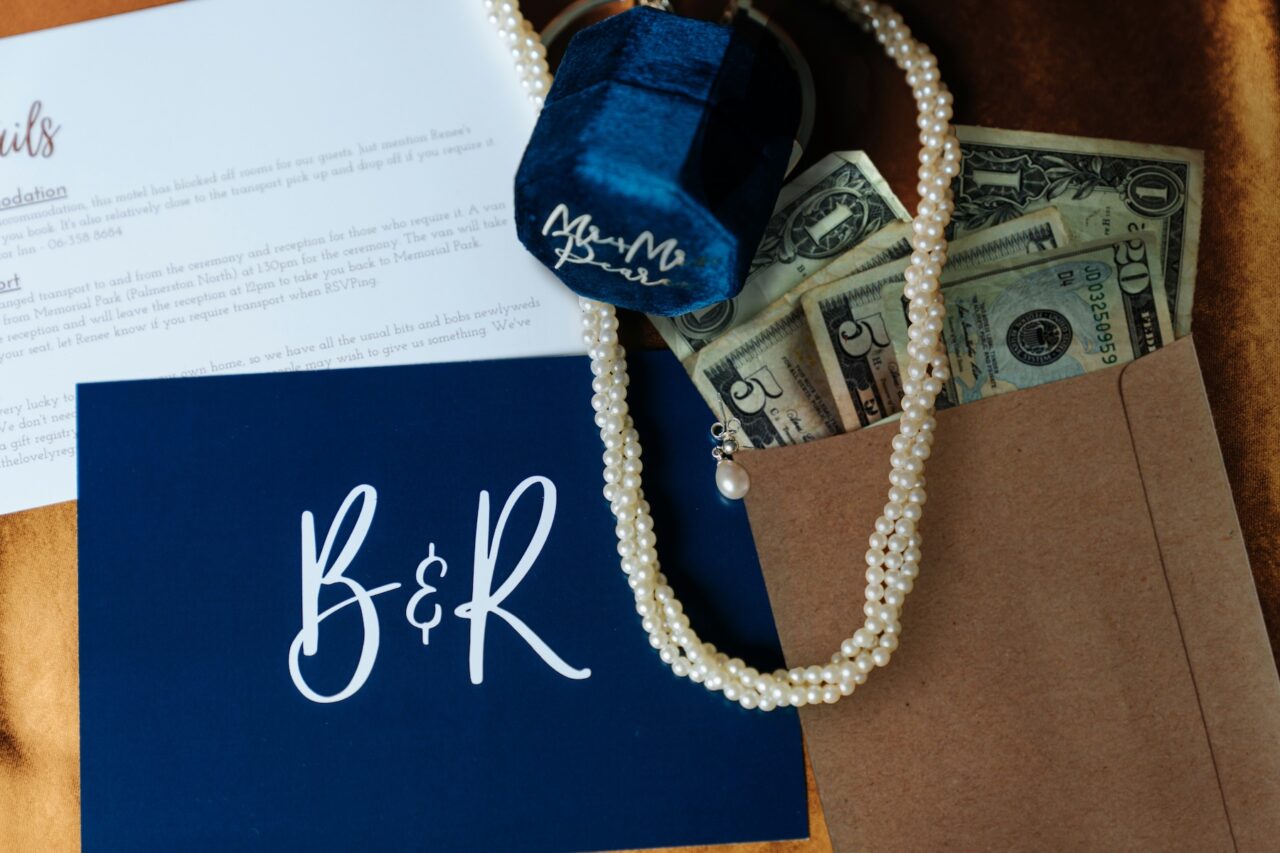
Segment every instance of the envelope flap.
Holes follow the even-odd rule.
[[[1205,393],[1194,344],[1186,338],[1148,358],[1133,363],[1122,373],[1122,392],[1153,523],[1160,543],[1161,553],[1234,837],[1241,849],[1264,849],[1274,843],[1280,809],[1280,687]]]
[[[1166,849],[1231,850],[1234,845],[1163,565],[1120,386],[1123,369],[1112,369],[943,411],[929,471],[922,572],[903,614],[904,636],[893,661],[844,703],[802,709],[801,716],[833,843],[838,850],[1039,849]],[[866,537],[885,500],[892,428],[883,426],[787,449],[745,452],[738,457],[753,475],[748,508],[786,655],[792,665],[825,661],[862,620]]]

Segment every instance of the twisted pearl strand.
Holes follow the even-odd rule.
[[[935,399],[949,373],[941,338],[944,307],[938,280],[947,256],[945,230],[953,210],[950,185],[960,166],[960,148],[950,128],[952,97],[941,80],[934,54],[913,38],[900,16],[882,3],[834,0],[834,5],[875,36],[905,75],[917,102],[919,137],[918,203],[914,220],[910,264],[905,274],[909,322],[907,356],[903,369],[902,415],[891,447],[888,501],[874,524],[865,555],[864,621],[826,664],[763,673],[698,638],[659,565],[653,521],[641,484],[642,451],[625,398],[629,380],[614,307],[580,298],[584,335],[594,376],[592,404],[604,447],[604,494],[616,519],[617,550],[649,642],[672,671],[750,709],[769,710],[779,707],[835,702],[865,682],[871,670],[887,665],[900,640],[900,611],[919,571],[921,538],[917,530],[926,498],[924,470],[935,434]],[[550,84],[544,51],[533,28],[521,15],[517,3],[483,0],[491,21],[511,48],[518,75],[534,106],[540,108]]]
[[[540,110],[551,83],[545,48],[538,34],[520,12],[517,1],[483,0],[488,21],[497,28],[499,35],[508,46],[519,82],[536,109]]]

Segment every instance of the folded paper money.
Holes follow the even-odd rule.
[[[802,723],[834,850],[1273,850],[1280,827],[1280,688],[1204,392],[1193,342],[1186,338],[1128,364],[938,412],[938,439],[929,469],[930,508],[923,525],[925,567],[903,616],[904,639],[891,667],[875,673],[853,702],[800,709]],[[752,476],[747,505],[788,662],[822,658],[860,618],[860,576],[848,556],[861,550],[856,538],[884,501],[881,473],[894,431],[871,429],[738,457]]]

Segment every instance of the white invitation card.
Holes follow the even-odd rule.
[[[75,384],[82,381],[318,369],[581,352],[575,298],[519,246],[512,221],[511,182],[535,116],[479,3],[314,4],[293,0],[198,0],[0,41],[0,353],[0,514],[75,498]]]

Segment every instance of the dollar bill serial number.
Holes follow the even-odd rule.
[[[1080,266],[1070,265],[1058,272],[1057,277],[1061,287],[1076,288],[1083,282],[1087,296],[1086,302],[1094,324],[1095,337],[1101,362],[1107,365],[1119,363],[1119,356],[1115,334],[1112,330],[1111,297],[1115,292],[1106,283],[1113,272],[1105,264],[1090,263]],[[1115,272],[1122,300],[1125,294],[1142,294],[1150,288],[1152,278],[1147,256],[1146,244],[1140,239],[1115,244]]]
[[[1115,364],[1118,360],[1114,336],[1111,331],[1110,314],[1104,282],[1105,275],[1099,270],[1089,268],[1086,272],[1088,299],[1094,323],[1099,353],[1104,364]],[[1089,277],[1096,277],[1097,280],[1089,281]]]

